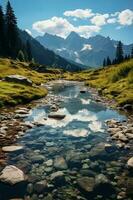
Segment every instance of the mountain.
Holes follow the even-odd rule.
[[[56,68],[61,68],[65,70],[74,71],[82,70],[81,69],[82,67],[78,64],[67,60],[58,55],[56,55],[53,51],[46,48],[42,45],[35,39],[31,36],[25,31],[23,31],[19,30],[19,34],[23,44],[26,44],[27,40],[30,42],[32,55],[34,57],[35,61],[41,64]],[[55,42],[52,41],[52,39],[49,38],[47,41],[49,44],[51,41],[51,46],[53,44],[56,46],[59,42],[60,41],[61,43],[61,39],[60,37],[58,42],[56,37],[56,40],[53,36],[53,39]],[[51,47],[50,49],[52,49]],[[47,35],[46,36],[47,38]]]
[[[51,35],[47,33],[43,36],[39,36],[35,39],[40,42],[43,46],[49,49],[54,51],[57,54],[65,58],[84,65],[96,67],[102,65],[103,61],[103,59],[107,57],[108,56],[113,60],[115,57],[116,48],[118,41],[113,40],[108,37],[106,37],[99,35],[94,36],[87,39],[79,36],[76,32],[71,32],[69,36],[65,39],[55,35]],[[133,44],[129,45],[125,45],[123,46],[124,52],[124,54],[130,54]]]

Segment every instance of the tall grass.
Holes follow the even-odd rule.
[[[131,62],[128,62],[124,63],[118,66],[120,67],[118,69],[116,64],[116,67],[111,77],[111,82],[114,82],[112,83],[119,81],[120,79],[128,77],[128,75],[129,75],[132,70],[133,72],[133,63],[132,62],[130,63]],[[129,78],[130,79],[132,79],[132,72]]]

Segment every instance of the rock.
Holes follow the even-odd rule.
[[[54,161],[54,167],[59,170],[67,169],[68,167],[66,162],[64,158],[62,157],[56,157]]]
[[[16,167],[12,165],[8,165],[10,166],[6,166],[1,173],[0,180],[2,182],[7,183],[11,185],[14,185],[21,182],[25,181],[26,179],[24,174],[23,171],[22,171]]]
[[[105,148],[106,152],[110,153],[116,151],[116,146],[109,144],[105,144]]]
[[[66,116],[67,115],[55,113],[52,113],[48,115],[48,117],[53,119],[60,120],[64,119]]]
[[[95,179],[92,177],[82,177],[77,179],[77,183],[79,187],[79,188],[88,193],[93,192],[95,184]]]
[[[80,90],[80,93],[84,93],[82,94],[86,93],[86,90]]]
[[[127,165],[129,168],[133,168],[133,157],[132,157],[128,160]]]
[[[127,181],[127,194],[131,196],[133,196],[133,177],[129,177]]]
[[[13,82],[22,84],[30,86],[32,86],[32,81],[25,77],[26,76],[16,75],[12,75],[5,77],[5,80],[9,82]]]
[[[133,139],[133,134],[131,133],[126,133],[126,135],[129,139]]]
[[[109,182],[109,181],[105,175],[101,174],[100,174],[95,177],[95,181],[96,185],[103,184],[105,184]]]
[[[50,178],[51,180],[52,181],[53,181],[55,185],[60,186],[65,184],[66,183],[65,178],[65,176],[63,172],[62,171],[59,171],[52,173]]]
[[[47,142],[46,145],[48,147],[53,147],[54,146],[54,142]]]
[[[30,182],[27,186],[27,190],[28,194],[32,194],[33,192],[33,184],[31,183]]]
[[[94,147],[93,147],[89,153],[90,157],[92,157],[96,158],[100,156],[102,156],[106,154],[105,148],[105,144],[104,143],[100,143],[98,144]]]
[[[42,181],[35,183],[34,188],[34,190],[38,193],[43,193],[44,189],[45,191],[47,187],[47,181],[45,180],[43,181]]]
[[[22,146],[4,146],[6,147],[2,147],[2,151],[5,152],[9,152],[7,153],[14,152],[18,152],[23,151],[24,147]]]
[[[123,106],[123,109],[128,111],[132,111],[133,107],[133,105],[131,104],[127,104]]]
[[[32,162],[33,163],[37,163],[41,164],[44,160],[44,156],[40,155],[34,155],[30,158]]]
[[[86,157],[86,155],[81,153],[72,151],[68,151],[66,155],[66,160],[68,164],[69,167],[72,168],[81,168],[82,166],[82,159],[85,159]]]
[[[128,140],[126,136],[121,132],[119,132],[118,135],[119,140],[123,141],[124,142],[128,142]]]
[[[53,164],[53,160],[51,159],[49,160],[48,160],[44,163],[47,167],[51,167]]]

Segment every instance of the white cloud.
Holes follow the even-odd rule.
[[[70,17],[74,17],[82,19],[86,19],[91,17],[95,15],[94,14],[91,9],[78,9],[74,10],[66,11],[64,13],[64,16]]]
[[[93,35],[93,33],[97,33],[102,29],[100,27],[91,25],[92,26],[79,26],[74,28],[75,33],[76,32],[81,36],[87,38]]]
[[[97,26],[102,26],[106,24],[107,22],[108,17],[109,19],[109,14],[96,14],[96,16],[95,16],[91,19],[91,23],[96,25]]]
[[[33,25],[33,29],[39,32],[40,33],[47,33],[45,32],[56,35],[63,37],[66,37],[72,30],[73,32],[73,28],[74,28],[72,24],[67,21],[66,19],[59,17],[52,17],[51,19],[35,22]]]
[[[123,10],[119,15],[118,18],[118,22],[122,25],[132,25],[133,23],[133,11],[129,9],[125,9],[127,10]]]
[[[72,24],[66,19],[59,17],[52,17],[51,19],[35,22],[33,25],[33,29],[42,34],[46,33],[46,32],[53,35],[57,35],[65,38],[66,37],[73,31],[79,34],[80,36],[85,37],[89,37],[93,35],[93,33],[98,33],[101,29],[100,27],[93,25],[79,26],[75,26]]]
[[[107,21],[108,24],[112,24],[117,22],[117,18],[109,18]]]
[[[28,34],[32,36],[32,32],[28,29],[25,29],[25,30]]]
[[[80,50],[83,51],[88,50],[92,50],[92,46],[89,44],[84,44],[82,49]]]

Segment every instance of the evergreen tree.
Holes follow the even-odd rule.
[[[106,66],[106,59],[104,59],[103,62],[103,67]]]
[[[17,59],[22,62],[25,62],[26,58],[25,60],[25,56],[22,50],[21,49],[18,53]]]
[[[1,5],[0,8],[0,56],[4,56],[5,54],[5,50],[6,52],[5,47],[5,28],[4,15]]]
[[[131,53],[131,58],[133,58],[133,48],[132,46]]]
[[[31,46],[29,40],[27,40],[26,47],[27,55],[28,61],[32,61],[32,57]]]
[[[111,61],[109,57],[108,55],[106,63],[107,67],[109,65],[111,65]]]
[[[116,57],[117,63],[118,63],[122,62],[124,58],[123,53],[123,45],[121,41],[119,41],[116,49]]]
[[[16,58],[16,56],[20,47],[21,44],[19,36],[17,24],[17,20],[13,10],[9,1],[8,0],[6,11],[5,22],[6,20],[6,35],[7,51],[7,55],[13,58]]]

